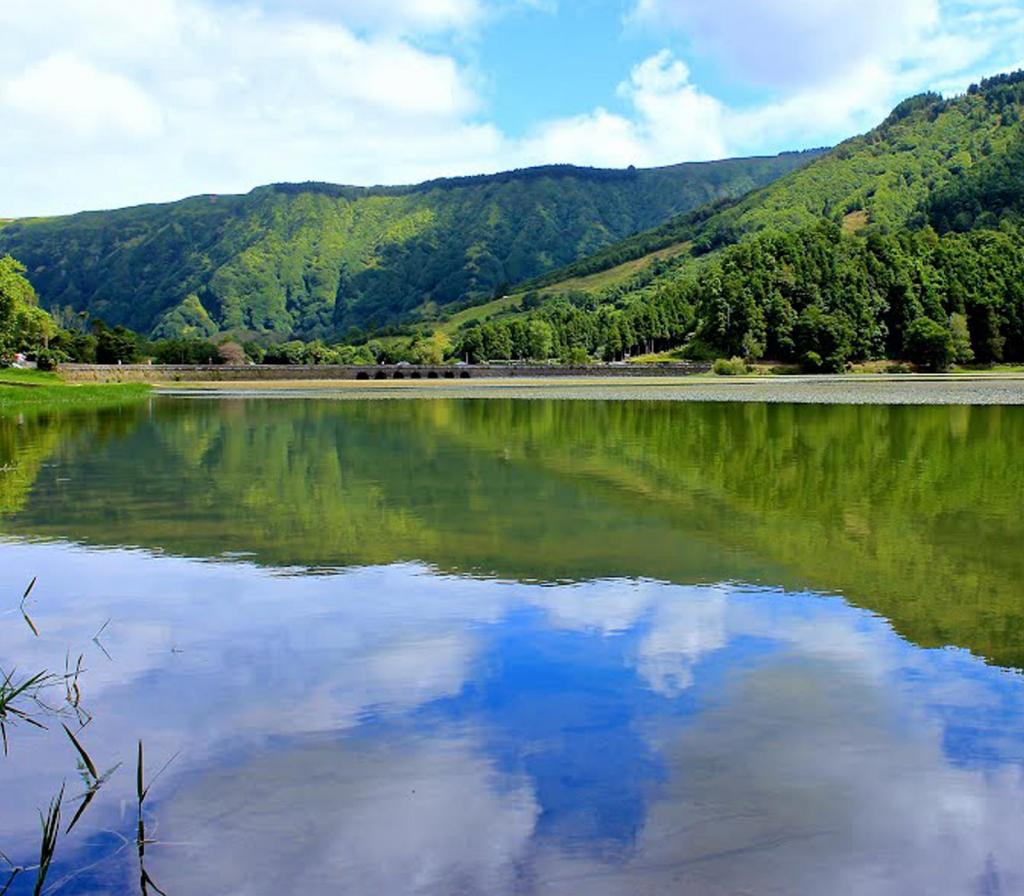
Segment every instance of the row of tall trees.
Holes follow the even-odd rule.
[[[573,296],[543,306],[528,316],[471,326],[460,334],[453,351],[466,360],[566,358],[574,349],[607,361],[682,346],[693,357],[739,356],[751,360],[799,361],[811,369],[836,371],[853,361],[884,358],[907,358],[928,367],[943,367],[955,361],[987,363],[1024,360],[1024,237],[1014,227],[939,235],[931,228],[889,234],[876,232],[866,237],[844,234],[837,224],[825,222],[791,232],[768,232],[728,248],[655,288],[605,305]]]
[[[685,291],[699,311],[698,338],[724,354],[802,361],[827,369],[839,369],[850,360],[909,357],[918,361],[923,318],[943,327],[962,361],[970,356],[982,363],[1024,360],[1024,238],[1015,230],[983,230],[940,237],[930,228],[893,234],[874,233],[866,238],[847,236],[834,224],[826,223],[789,233],[768,233],[726,250],[686,285]]]
[[[661,288],[652,297],[615,304],[598,305],[594,301],[567,297],[551,302],[528,316],[489,322],[468,327],[459,333],[452,352],[462,360],[473,362],[502,359],[543,361],[555,359],[577,363],[593,358],[617,362],[628,356],[659,351],[684,343],[695,322],[693,305],[678,285]]]

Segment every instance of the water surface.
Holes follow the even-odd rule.
[[[134,741],[143,737],[152,771],[178,752],[150,796],[148,871],[167,893],[789,893],[1024,893],[1024,532],[1023,409],[1003,407],[879,407],[474,400],[377,401],[163,399],[106,413],[0,420],[0,559],[10,612],[0,616],[3,667],[63,667],[66,650],[85,651],[84,702],[94,717],[81,736],[100,766],[125,762],[60,849],[51,879],[69,894],[139,892],[134,836]],[[62,777],[79,793],[68,740],[20,726],[1,765],[0,850],[27,863],[37,847],[36,807],[45,805]],[[36,574],[35,639],[16,611],[21,588]]]

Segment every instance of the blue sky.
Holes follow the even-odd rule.
[[[436,176],[484,172],[554,162],[610,166],[649,166],[826,145],[873,126],[901,98],[928,88],[954,94],[984,75],[1024,66],[1024,0],[586,0],[102,0],[5,0],[0,9],[5,54],[0,71],[0,173],[0,216],[47,214],[165,200],[202,192],[240,192],[270,181],[311,179],[360,184],[412,182]]]

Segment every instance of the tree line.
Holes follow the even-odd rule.
[[[907,359],[927,367],[944,368],[953,363],[1024,361],[1024,237],[1014,227],[941,235],[931,228],[891,234],[876,231],[865,237],[844,234],[838,224],[826,222],[789,232],[767,232],[726,249],[681,272],[678,276],[606,305],[585,294],[566,294],[528,315],[469,326],[459,334],[454,351],[467,360],[539,358],[547,353],[563,358],[572,353],[610,361],[680,346],[692,358],[736,357],[797,362],[812,370],[839,371],[851,362],[882,358]]]
[[[355,344],[292,341],[280,342],[264,335],[249,339],[180,337],[150,340],[122,326],[113,327],[65,309],[51,316],[41,309],[21,266],[9,257],[0,260],[0,359],[24,350],[48,367],[61,361],[132,363],[148,358],[160,363],[221,363],[338,364],[480,362],[496,360],[551,361],[579,364],[595,360],[610,362],[675,348],[694,360],[727,357],[799,363],[811,371],[839,371],[849,363],[873,359],[906,359],[937,370],[955,363],[1024,362],[1024,234],[1005,216],[998,228],[940,234],[932,228],[850,235],[828,220],[792,231],[764,232],[607,302],[583,292],[568,293],[511,316],[465,326],[451,338],[439,331]]]

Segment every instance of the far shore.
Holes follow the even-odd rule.
[[[459,381],[430,380],[344,381],[331,380],[182,382],[155,383],[155,394],[204,397],[288,398],[309,397],[344,400],[436,398],[614,400],[828,404],[963,405],[1024,405],[1024,373],[968,373],[896,375],[860,374],[767,377],[763,376],[718,377],[712,376],[610,378],[578,376],[555,379],[518,377]]]

